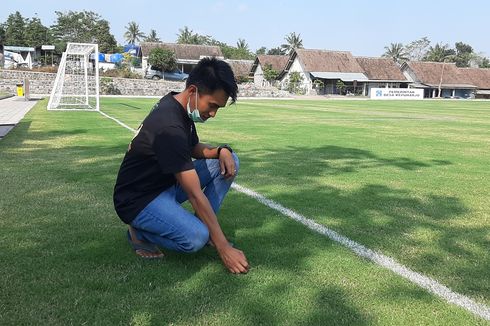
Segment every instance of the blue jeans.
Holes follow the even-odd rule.
[[[155,244],[161,247],[172,250],[182,252],[195,252],[199,250],[209,242],[209,232],[207,226],[196,216],[181,206],[188,198],[181,186],[177,184],[165,190],[144,208],[130,224],[135,229],[138,239]],[[225,179],[221,174],[220,167],[218,159],[200,159],[194,161],[194,166],[205,194],[209,201],[216,215],[232,183],[234,178]],[[239,168],[239,160],[235,153],[233,153],[237,172]]]

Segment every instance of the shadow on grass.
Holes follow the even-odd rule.
[[[120,102],[118,102],[111,105],[116,106],[120,109],[125,107],[125,108],[141,110],[143,109],[147,110],[148,105],[143,105],[139,106],[133,105],[126,103]]]
[[[277,169],[281,172],[284,172],[286,177],[293,174],[302,177],[326,175],[335,175],[352,172],[356,172],[362,169],[372,169],[385,166],[412,171],[434,165],[451,165],[450,161],[443,161],[423,162],[404,157],[394,158],[386,158],[380,157],[369,151],[353,148],[348,148],[336,146],[324,146],[315,148],[288,147],[279,151],[256,151],[248,153],[242,153],[242,155],[252,167],[257,164],[263,169],[268,171]]]
[[[306,148],[290,147],[281,151],[253,152],[246,152],[241,154],[242,164],[247,174],[258,180],[263,177],[274,182],[274,194],[270,198],[311,218],[372,249],[378,250],[396,258],[413,269],[441,280],[457,291],[485,300],[490,300],[490,258],[487,254],[490,242],[486,225],[464,225],[464,216],[471,211],[458,197],[431,194],[430,190],[417,193],[401,188],[388,186],[390,176],[396,178],[398,171],[420,178],[424,170],[439,168],[453,164],[447,160],[420,161],[402,157],[388,158],[376,155],[370,151],[336,146],[325,146],[316,148]],[[346,190],[328,185],[325,181],[331,176],[343,175],[347,177],[368,169],[375,171],[380,168],[390,171],[379,184],[361,182],[359,187]]]
[[[29,131],[29,122],[21,125],[5,146],[18,146],[24,149],[0,158],[4,167],[15,167],[10,177],[19,181],[29,177],[29,185],[11,183],[11,194],[0,199],[3,209],[2,224],[6,232],[0,258],[10,262],[4,273],[13,277],[2,280],[5,291],[1,301],[10,306],[18,307],[11,321],[66,323],[126,323],[132,320],[160,324],[176,323],[191,324],[313,324],[358,325],[371,324],[373,317],[366,307],[354,303],[354,289],[343,288],[335,284],[309,284],[310,260],[339,251],[332,243],[246,197],[232,192],[220,216],[224,230],[247,255],[253,267],[250,274],[236,277],[227,274],[211,248],[194,255],[169,254],[165,261],[140,261],[128,248],[123,227],[112,209],[112,186],[127,144],[108,146],[87,142],[87,146],[65,145],[52,150],[50,141],[43,145],[22,145],[24,138],[59,142],[66,136],[86,133],[83,129],[49,132]],[[482,238],[485,229],[463,230],[435,222],[458,217],[468,209],[456,198],[432,196],[417,199],[410,192],[376,184],[369,184],[351,192],[311,183],[311,175],[351,173],[362,169],[386,166],[410,171],[430,167],[431,163],[419,162],[405,158],[385,159],[363,150],[330,146],[314,150],[295,148],[285,152],[268,154],[269,160],[257,159],[253,153],[242,153],[242,169],[270,169],[278,174],[278,182],[292,172],[302,189],[279,194],[273,198],[287,206],[298,205],[298,209],[314,202],[318,213],[312,216],[321,221],[325,216],[336,220],[340,231],[358,241],[373,247],[396,251],[417,244],[409,241],[394,249],[389,245],[404,234],[421,226],[439,232],[441,240],[435,243],[444,251],[454,250],[450,243],[471,236]],[[475,285],[484,283],[487,278],[480,268],[470,270],[465,266],[466,277],[475,278]],[[373,211],[387,218],[382,225],[371,218]],[[326,266],[328,273],[337,274],[336,266]],[[484,238],[477,245],[486,245]]]

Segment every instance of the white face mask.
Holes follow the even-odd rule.
[[[195,109],[191,112],[190,105],[190,96],[187,105],[187,111],[189,118],[190,118],[195,122],[204,123],[205,121],[200,117],[200,113],[199,113],[197,104],[198,102],[198,92],[196,89],[196,96],[195,105],[196,105]]]

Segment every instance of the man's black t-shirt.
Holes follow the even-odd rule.
[[[147,205],[163,191],[176,183],[174,173],[189,170],[194,168],[191,156],[192,149],[199,141],[195,128],[194,122],[190,119],[182,106],[174,97],[175,93],[169,93],[159,101],[142,123],[130,144],[121,165],[114,190],[114,203],[117,214],[124,222],[129,224]]]

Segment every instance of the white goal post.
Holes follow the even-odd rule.
[[[63,53],[49,101],[47,106],[48,110],[92,110],[99,111],[99,53],[97,44],[77,43],[68,43],[66,49]]]

